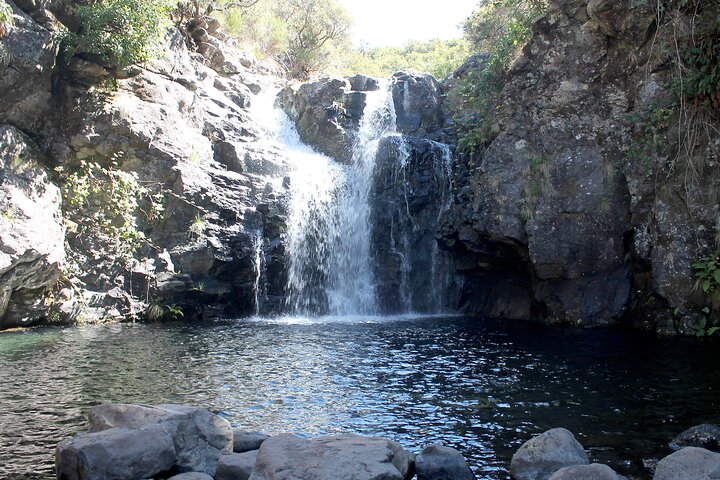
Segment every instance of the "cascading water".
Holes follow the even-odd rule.
[[[376,154],[380,138],[394,131],[394,113],[388,89],[367,93],[365,109],[354,144],[351,165],[340,165],[325,157],[316,153],[300,162],[294,161],[295,168],[290,179],[292,193],[288,218],[287,245],[290,256],[288,270],[288,286],[291,310],[295,313],[311,314],[328,313],[337,315],[377,313],[376,285],[371,258],[371,211],[368,199],[371,188]],[[314,167],[307,168],[312,161]]]
[[[283,239],[286,258],[286,310],[295,315],[373,315],[386,312],[441,312],[446,302],[443,297],[447,293],[445,273],[449,273],[434,237],[438,221],[450,199],[449,179],[450,149],[433,141],[433,182],[432,202],[421,212],[422,228],[416,223],[410,206],[414,201],[410,176],[418,173],[409,164],[410,150],[403,136],[397,133],[394,105],[389,85],[376,91],[365,93],[365,107],[354,138],[351,163],[343,165],[317,152],[302,142],[292,122],[280,108],[272,106],[275,91],[255,100],[253,116],[261,121],[274,148],[279,149],[292,168],[288,176],[287,226]],[[392,165],[389,171],[376,172],[379,150],[393,143],[400,149],[384,161]],[[400,198],[386,197],[379,185],[388,173],[394,178],[387,180],[402,189]],[[379,244],[386,242],[393,258],[399,259],[397,267],[388,270]],[[388,284],[398,284],[396,305],[390,308],[380,292],[389,292]],[[256,286],[262,285],[262,252],[258,249]],[[382,217],[383,211],[392,211],[394,216],[386,226]],[[378,202],[378,198],[388,198],[389,208]]]

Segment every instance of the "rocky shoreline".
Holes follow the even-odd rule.
[[[351,434],[306,438],[287,433],[271,436],[260,433],[233,429],[227,420],[202,408],[183,405],[161,405],[101,404],[89,411],[89,431],[59,443],[56,452],[56,471],[58,480],[166,480],[333,480],[338,479],[371,480],[471,480],[476,477],[461,453],[453,448],[437,444],[429,445],[416,454],[407,451],[397,442],[379,437],[367,437]],[[515,480],[626,480],[607,465],[591,462],[587,452],[570,431],[563,428],[554,428],[528,440],[513,454],[509,472]],[[698,425],[678,435],[669,445],[677,451],[657,462],[649,461],[646,468],[653,473],[653,480],[699,480],[720,478],[720,428],[716,425]]]

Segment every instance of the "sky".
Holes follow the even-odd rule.
[[[478,7],[479,0],[339,0],[354,19],[352,30],[353,41],[356,47],[363,42],[371,47],[404,46],[410,40],[450,39],[462,37],[461,23]]]

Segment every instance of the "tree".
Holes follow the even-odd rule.
[[[61,33],[61,39],[68,59],[75,55],[87,58],[111,69],[122,68],[148,60],[161,50],[162,40],[166,32],[171,4],[171,0],[100,0],[89,4],[78,6],[75,12],[80,24],[79,32],[65,31]]]
[[[277,5],[277,15],[286,24],[287,32],[287,47],[284,53],[280,56],[279,60],[292,78],[305,79],[311,74],[318,71],[327,65],[333,44],[339,44],[340,48],[344,48],[343,43],[348,43],[351,20],[348,14],[336,0],[287,0]]]

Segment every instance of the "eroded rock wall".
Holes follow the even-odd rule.
[[[672,30],[657,26],[657,11],[646,2],[621,2],[553,0],[546,15],[533,26],[533,37],[513,64],[498,99],[496,136],[481,154],[462,160],[457,185],[457,202],[444,227],[445,247],[455,252],[467,280],[462,299],[469,312],[512,318],[536,318],[547,322],[590,326],[614,324],[624,319],[664,333],[694,333],[700,324],[705,300],[699,298],[692,263],[707,254],[713,246],[718,210],[717,187],[720,177],[717,161],[718,131],[694,145],[689,159],[680,154],[677,135],[689,126],[669,117],[667,126],[648,125],[654,112],[672,104]],[[643,160],[634,152],[646,149],[649,142],[658,142],[660,151]],[[642,118],[640,127],[630,119],[633,115]],[[646,138],[648,129],[653,129],[654,138]],[[699,165],[700,174],[689,175]]]

